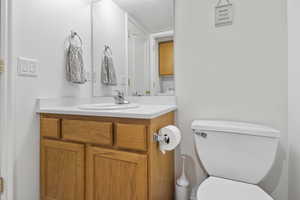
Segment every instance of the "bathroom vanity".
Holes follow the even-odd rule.
[[[174,152],[169,152],[163,154],[160,152],[158,144],[154,139],[154,135],[161,128],[174,123],[174,113],[175,107],[166,106],[158,112],[158,109],[147,115],[136,115],[144,110],[144,114],[151,105],[131,110],[121,111],[108,111],[104,112],[98,111],[81,111],[76,108],[48,108],[40,109],[41,159],[40,163],[41,167],[41,200],[143,200],[174,200]],[[123,113],[123,117],[118,117],[119,113]]]

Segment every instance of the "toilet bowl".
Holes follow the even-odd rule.
[[[197,200],[272,200],[272,197],[265,192],[257,185],[269,172],[274,162],[279,141],[280,135],[279,131],[269,127],[260,125],[241,122],[222,121],[202,120],[197,120],[192,123],[192,127],[194,134],[195,143],[198,155],[203,165],[209,176],[199,187],[197,191]]]

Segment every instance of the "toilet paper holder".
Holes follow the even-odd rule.
[[[155,133],[153,136],[154,141],[159,142],[163,142],[167,144],[169,144],[170,140],[170,138],[166,135],[162,135]]]

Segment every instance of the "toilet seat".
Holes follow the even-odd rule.
[[[262,189],[255,185],[240,182],[219,178],[214,177],[210,177],[204,181],[199,187],[197,193],[197,200],[273,200],[273,198],[271,197],[265,192]]]

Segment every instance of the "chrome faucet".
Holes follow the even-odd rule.
[[[117,94],[118,95],[114,96],[115,102],[117,104],[129,104],[130,102],[125,99],[125,95],[124,92],[122,92],[118,90],[116,90]]]

